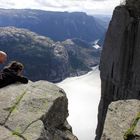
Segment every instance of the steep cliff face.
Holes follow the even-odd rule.
[[[101,73],[101,81],[102,79],[101,88],[101,98],[99,106],[98,123],[97,129],[96,132],[96,140],[100,140],[102,133],[108,107],[109,104],[113,101],[121,100],[126,99],[140,99],[140,45],[140,23],[139,16],[133,11],[127,7],[125,6],[118,6],[114,11],[112,19],[110,23],[109,28],[107,32],[106,37],[104,44],[103,51],[101,57],[100,67]]]
[[[77,138],[72,134],[72,130],[70,126],[67,122],[66,119],[68,115],[68,111],[67,107],[68,103],[66,96],[63,90],[59,88],[53,84],[50,83],[45,81],[39,81],[34,83],[32,82],[26,85],[19,84],[15,85],[11,85],[0,89],[0,139],[5,140],[3,139],[10,140],[77,140]]]

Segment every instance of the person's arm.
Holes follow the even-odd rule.
[[[19,76],[14,77],[16,78],[16,81],[20,82],[25,84],[28,83],[28,79],[25,77]]]

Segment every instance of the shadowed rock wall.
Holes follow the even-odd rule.
[[[113,16],[111,21],[107,32],[101,57],[100,67],[101,73],[101,98],[99,106],[98,120],[98,124],[96,132],[96,140],[100,140],[102,133],[106,116],[108,105],[113,101],[121,100],[126,99],[140,99],[140,23],[139,16],[125,6],[118,6],[114,11]]]

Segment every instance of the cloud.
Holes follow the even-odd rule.
[[[88,14],[101,13],[111,14],[114,8],[114,7],[120,3],[120,0],[25,0],[21,1],[17,0],[0,0],[0,7],[3,8],[27,8],[36,9],[56,11],[71,11],[69,12],[76,11],[80,11],[88,13]]]
[[[11,6],[15,6],[15,3],[11,1],[5,0],[0,0],[0,7],[3,8],[10,8]]]
[[[42,0],[37,0],[37,1],[40,6],[41,7],[46,10],[63,11],[71,11],[69,12],[76,11],[81,11],[89,13],[87,14],[100,13],[105,13],[109,14],[109,13],[111,14],[115,6],[119,4],[120,3],[119,0],[111,1],[113,0],[52,0],[48,1]]]

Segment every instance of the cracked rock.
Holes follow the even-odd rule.
[[[68,115],[68,101],[66,96],[64,92],[62,93],[60,88],[59,88],[53,84],[46,81],[39,81],[37,82],[28,82],[30,83],[26,85],[20,84],[14,84],[0,89],[0,136],[2,132],[2,134],[3,140],[6,138],[6,140],[41,140],[76,140],[72,138],[76,138],[69,129],[65,129],[65,130],[62,129],[66,122],[66,119]]]

